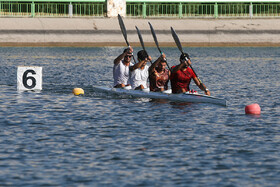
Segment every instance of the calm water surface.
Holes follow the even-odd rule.
[[[210,90],[213,96],[227,99],[230,104],[226,107],[210,104],[191,104],[112,95],[99,92],[93,89],[92,85],[112,86],[112,68],[113,60],[124,48],[0,48],[0,186],[165,186],[280,186],[280,72],[280,48],[186,48],[192,59],[194,69]],[[43,90],[39,92],[17,92],[16,78],[17,66],[43,66]],[[161,48],[166,54],[170,66],[177,64],[180,53],[177,48]],[[261,116],[249,116],[244,114],[245,105],[257,103],[263,108]],[[85,89],[85,95],[80,97],[73,96],[71,92],[76,86]],[[156,48],[147,48],[154,60],[159,54]],[[193,84],[192,89],[198,89]],[[141,48],[135,48],[136,52]]]

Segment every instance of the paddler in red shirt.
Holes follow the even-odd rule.
[[[171,83],[172,93],[183,93],[189,91],[191,91],[190,90],[189,86],[192,79],[193,79],[196,84],[200,89],[204,91],[204,90],[203,86],[199,81],[192,69],[189,66],[190,63],[191,65],[191,61],[188,54],[186,53],[185,53],[180,56],[180,64],[171,68],[171,74],[170,79]],[[204,84],[205,90],[205,94],[209,96],[210,96],[210,91],[208,90]]]
[[[163,91],[168,89],[168,83],[170,75],[170,71],[167,69],[166,70],[167,64],[165,57],[166,57],[164,53],[150,66],[149,71],[149,77],[150,87],[150,91],[157,92]]]

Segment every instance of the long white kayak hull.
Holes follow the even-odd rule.
[[[111,88],[99,86],[93,86],[94,89],[97,90],[104,92],[121,95],[129,95],[137,97],[151,98],[156,99],[165,99],[173,101],[189,102],[194,103],[209,103],[221,105],[226,106],[228,102],[224,99],[222,99],[210,96],[193,93],[195,94],[189,93],[176,94],[157,92],[151,92],[147,90],[145,91],[139,90],[135,90],[119,88]]]

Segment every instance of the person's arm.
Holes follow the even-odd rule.
[[[210,92],[203,83],[201,84],[196,76],[195,78],[193,78],[195,83],[201,90],[205,92],[206,95],[210,96],[212,94]],[[206,90],[204,90],[205,87]]]
[[[119,64],[122,59],[124,59],[124,58],[126,55],[131,53],[132,55],[133,51],[132,47],[130,47],[126,49],[125,52],[124,52],[117,57],[114,61],[115,66],[116,65]]]
[[[160,61],[166,58],[164,57],[166,57],[164,53],[149,67],[149,75],[150,75],[154,72],[156,67],[158,66],[159,62],[162,62]]]
[[[152,60],[150,56],[147,56],[149,57],[137,63],[132,66],[131,65],[129,69],[131,70],[129,71],[133,71],[139,68],[146,62],[147,64],[147,61],[151,61]]]
[[[172,73],[175,73],[183,67],[183,66],[182,62],[181,64],[177,65],[173,68],[171,70]]]
[[[147,62],[147,59],[143,60],[137,63],[132,66],[130,66],[129,70],[130,68],[130,71],[133,71],[139,68],[146,62]]]
[[[188,58],[188,61],[181,62],[180,64],[171,69],[171,73],[175,73],[185,66],[187,66],[191,65],[191,62]]]

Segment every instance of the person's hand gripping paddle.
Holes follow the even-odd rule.
[[[146,50],[144,44],[142,36],[140,32],[140,31],[137,26],[135,26],[137,31],[138,36],[142,47],[144,51],[146,51],[147,55],[148,54]],[[152,64],[152,61],[149,62]]]
[[[163,54],[160,48],[159,47],[158,41],[154,30],[150,22],[147,23],[149,24],[151,31],[152,35],[154,39],[156,45],[158,49],[162,56],[162,54]],[[170,68],[168,64],[166,58],[165,60],[168,68],[170,71]]]
[[[121,16],[118,14],[118,19],[121,30],[125,40],[128,47],[130,47],[130,45],[127,39],[127,34],[125,26]],[[132,54],[134,62],[135,63],[136,63],[135,59],[133,54]]]

